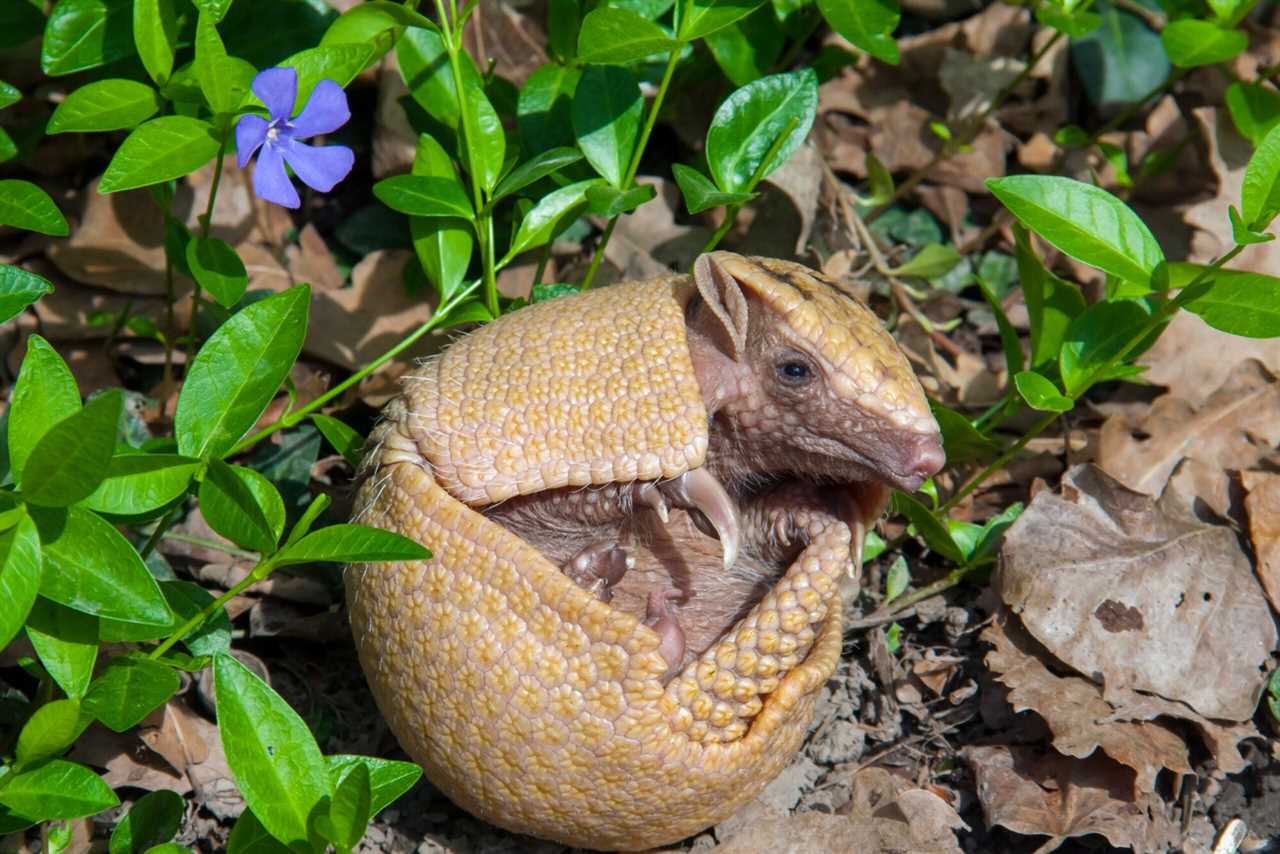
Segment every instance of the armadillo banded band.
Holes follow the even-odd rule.
[[[577,295],[570,312],[553,300],[498,319],[454,343],[441,355],[425,362],[406,390],[409,430],[432,465],[438,482],[463,503],[478,506],[555,488],[671,478],[703,464],[707,447],[707,411],[702,401],[684,331],[683,312],[692,289],[669,276],[662,280],[622,284]]]
[[[803,738],[820,688],[835,668],[841,648],[841,618],[836,580],[848,562],[849,528],[838,522],[823,530],[770,593],[719,642],[664,687],[658,636],[634,617],[595,600],[521,539],[453,498],[432,479],[430,467],[406,459],[399,425],[387,423],[380,428],[379,458],[360,492],[361,522],[401,532],[431,546],[436,556],[428,561],[349,569],[347,575],[348,603],[360,657],[381,711],[403,747],[426,768],[430,779],[460,805],[497,825],[574,845],[632,850],[673,842],[725,818],[759,791],[789,760]]]

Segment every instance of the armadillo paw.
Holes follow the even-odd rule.
[[[658,650],[669,667],[661,677],[664,682],[674,676],[683,661],[686,645],[685,634],[671,608],[671,601],[682,596],[679,590],[669,588],[651,591],[648,597],[644,622],[648,626],[659,636]]]
[[[615,542],[603,541],[586,546],[567,562],[562,570],[577,584],[590,592],[602,602],[609,602],[612,597],[612,589],[635,563],[634,558]]]
[[[729,569],[735,561],[742,542],[741,523],[736,503],[715,476],[704,468],[697,468],[682,474],[671,480],[656,484],[648,483],[639,486],[637,499],[653,508],[663,522],[667,522],[669,517],[668,502],[673,506],[691,511],[696,525],[706,533],[719,539],[722,545],[724,568]]]

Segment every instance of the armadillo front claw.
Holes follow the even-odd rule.
[[[675,674],[683,660],[686,646],[685,634],[673,612],[669,603],[682,595],[678,590],[669,588],[662,590],[654,590],[650,592],[647,602],[644,624],[653,629],[660,639],[658,650],[669,667],[660,679],[664,682]]]
[[[671,480],[662,482],[652,489],[641,489],[640,499],[654,508],[664,522],[668,519],[665,498],[679,508],[699,511],[721,542],[723,551],[723,565],[728,570],[736,561],[742,541],[741,523],[737,505],[716,477],[704,468],[696,468],[682,474]]]
[[[612,600],[612,589],[622,578],[624,574],[635,566],[635,559],[615,542],[603,541],[591,544],[581,550],[564,565],[563,571],[580,586],[587,590],[598,600],[606,603]]]

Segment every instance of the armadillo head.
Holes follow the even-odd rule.
[[[690,301],[686,314],[694,365],[720,447],[712,456],[721,461],[722,477],[768,472],[822,482],[885,483],[911,492],[943,466],[944,457],[939,429],[922,390],[904,355],[873,313],[830,281],[798,264],[716,251],[698,258],[694,273],[698,296]]]

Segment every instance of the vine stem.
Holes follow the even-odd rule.
[[[273,558],[268,558],[261,561],[242,579],[220,596],[215,599],[186,621],[165,640],[148,654],[148,659],[156,660],[189,633],[200,626],[212,615],[219,611],[230,601],[254,584],[268,576],[274,567]]]
[[[672,49],[657,92],[652,103],[622,183],[622,190],[631,189],[639,169],[643,153],[646,147],[669,88],[682,51],[686,43],[680,40]],[[581,290],[586,290],[590,288],[603,258],[607,246],[620,215],[614,215],[609,221],[597,245],[590,265],[581,285]]]
[[[208,239],[210,230],[211,220],[222,175],[223,163],[230,132],[230,125],[223,131],[215,161],[214,173],[209,192],[205,213],[200,217],[201,239]],[[192,358],[196,351],[198,314],[202,295],[202,288],[198,278],[196,278],[188,329],[187,349]]]

